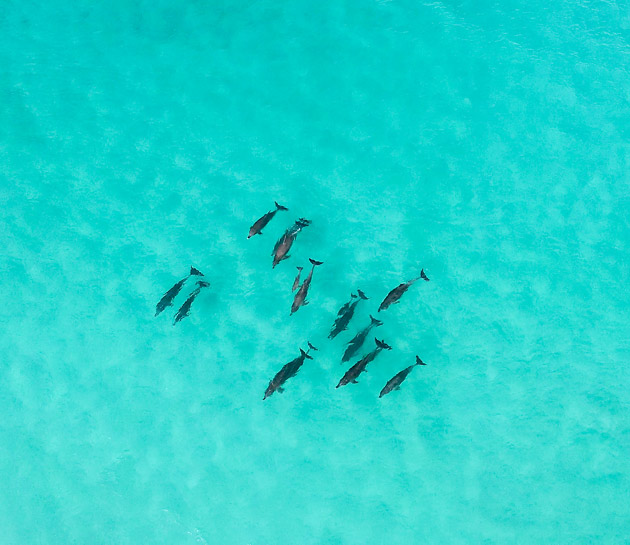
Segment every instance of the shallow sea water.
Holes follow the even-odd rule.
[[[0,314],[0,541],[4,544],[206,544],[233,545],[318,544],[627,543],[630,532],[630,330],[628,284],[630,280],[630,10],[627,4],[597,0],[577,2],[375,2],[170,1],[3,1],[0,5]],[[394,347],[374,360],[357,385],[334,389],[346,368],[339,363],[345,344],[393,286],[417,275],[422,266],[432,280],[413,286],[398,304],[386,311],[377,334]],[[173,328],[174,306],[155,319],[155,303],[193,264],[205,272],[212,288],[201,292],[188,318]],[[261,401],[270,378],[309,341],[320,349],[281,393]],[[314,274],[308,305],[289,317],[295,268],[311,257],[325,262]],[[295,242],[291,258],[271,270],[271,248],[284,230],[301,215],[313,221]],[[326,338],[339,307],[359,287],[372,299],[360,305],[349,330],[333,341]],[[390,376],[412,363],[417,353],[429,364],[412,372],[401,389],[379,400],[378,393]],[[248,227],[276,201],[291,209],[277,214],[262,235],[247,241]],[[187,284],[175,303],[181,304],[192,287]]]

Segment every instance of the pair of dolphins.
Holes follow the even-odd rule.
[[[172,305],[174,300],[181,290],[183,286],[190,277],[195,276],[205,276],[199,270],[191,266],[189,274],[175,284],[172,288],[168,290],[157,304],[155,315],[156,317],[168,307]],[[190,309],[195,299],[203,287],[209,287],[209,283],[203,280],[199,280],[196,284],[196,288],[192,291],[186,300],[182,305],[174,317],[173,324],[174,325],[190,314]]]

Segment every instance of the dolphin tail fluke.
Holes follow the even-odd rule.
[[[204,274],[193,266],[191,266],[190,269],[190,276],[196,275],[199,276],[204,276]]]
[[[312,360],[313,358],[307,354],[304,350],[300,349],[300,352],[301,354],[304,358]]]
[[[199,289],[210,286],[210,283],[206,281],[198,281],[197,284],[199,287]]]
[[[380,348],[382,349],[386,349],[391,350],[392,348],[392,347],[388,345],[384,341],[379,341],[379,340],[375,338],[376,345]]]
[[[420,278],[426,281],[427,281],[431,280],[425,274],[423,269],[421,269]]]
[[[414,365],[424,366],[428,365],[422,361],[419,356],[416,355],[416,364]]]
[[[276,207],[277,210],[286,211],[288,211],[288,208],[278,204],[275,200],[274,203]]]
[[[300,266],[295,267],[299,270],[297,271],[301,271],[304,269],[302,268],[304,267]]]
[[[307,342],[308,345],[311,350],[317,351],[319,350],[315,347],[309,342]]]
[[[368,298],[364,293],[364,292],[358,289],[357,291],[360,298],[364,300],[368,300]]]
[[[317,266],[323,264],[323,262],[314,260],[310,258],[309,259],[310,262],[313,266]]]
[[[383,324],[383,322],[377,319],[370,315],[371,321],[371,323],[375,325],[375,326],[379,326]]]

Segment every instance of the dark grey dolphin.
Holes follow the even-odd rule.
[[[310,263],[312,264],[312,268],[308,276],[304,281],[297,292],[294,299],[291,310],[291,314],[297,311],[300,307],[308,304],[308,300],[307,302],[306,299],[312,278],[313,272],[315,267],[324,263],[309,258]]]
[[[347,329],[347,326],[353,317],[356,307],[360,300],[366,300],[368,299],[362,291],[358,290],[359,296],[351,295],[352,299],[341,308],[338,313],[338,317],[335,321],[332,329],[329,335],[330,340],[334,338],[341,332]]]
[[[298,269],[298,273],[295,279],[292,287],[292,291],[294,291],[298,288],[300,280],[301,272],[303,269],[303,267],[299,266],[296,268]]]
[[[198,281],[196,289],[192,291],[188,298],[180,308],[176,314],[173,321],[173,326],[180,321],[188,315],[192,304],[202,288],[211,286],[208,282],[204,281]]]
[[[340,316],[345,313],[357,297],[357,295],[351,294],[350,298],[351,297],[350,301],[346,302],[339,310],[336,316]]]
[[[282,237],[277,241],[272,252],[273,260],[272,269],[281,261],[290,257],[288,253],[297,235],[304,227],[308,226],[311,222],[301,217],[293,226],[286,230]]]
[[[203,274],[197,269],[191,266],[189,275],[177,282],[172,288],[167,291],[161,299],[156,306],[155,316],[157,316],[167,307],[172,305],[175,298],[181,290],[183,286],[187,279],[194,275],[203,276]]]
[[[394,390],[398,390],[403,381],[405,380],[414,367],[418,366],[422,366],[427,365],[416,355],[416,363],[406,368],[398,373],[386,383],[385,387],[381,391],[379,397],[380,398]]]
[[[378,311],[385,310],[393,304],[397,304],[402,296],[407,290],[410,286],[414,284],[417,280],[422,279],[429,282],[428,278],[422,269],[420,275],[420,276],[414,279],[407,282],[401,284],[389,292],[379,307]]]
[[[268,212],[256,221],[251,227],[248,235],[248,239],[257,234],[262,234],[262,230],[271,220],[274,216],[279,210],[286,211],[289,209],[280,205],[274,201],[276,209]]]
[[[318,351],[309,341],[308,343],[309,349],[305,352],[300,347],[300,356],[291,361],[283,366],[282,368],[274,377],[270,382],[268,387],[265,392],[263,400],[264,400],[278,390],[281,394],[284,391],[283,384],[289,379],[296,375],[306,359],[314,359],[307,354],[312,350]]]
[[[348,346],[342,358],[342,363],[350,360],[363,344],[368,334],[373,327],[377,327],[383,324],[383,322],[378,320],[370,315],[371,320],[370,324],[356,334],[354,338],[350,342],[349,340]]]
[[[376,337],[375,340],[377,347],[365,356],[358,362],[351,367],[344,375],[336,387],[344,386],[351,382],[356,384],[358,376],[365,371],[368,364],[373,361],[378,354],[384,349],[391,350],[392,348],[383,341],[379,341]]]

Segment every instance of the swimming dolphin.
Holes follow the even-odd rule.
[[[332,329],[329,335],[330,340],[334,338],[341,332],[347,329],[347,326],[353,317],[356,307],[360,300],[366,300],[368,299],[362,291],[358,289],[358,297],[351,293],[351,297],[357,300],[352,300],[343,306],[338,313],[338,317],[335,321]]]
[[[274,201],[276,209],[265,214],[254,223],[249,230],[248,239],[257,234],[262,234],[262,230],[271,220],[274,216],[279,210],[286,211],[289,209],[280,205]]]
[[[357,297],[357,295],[351,293],[351,297],[350,301],[346,302],[339,310],[336,316],[340,316],[345,313],[353,302]]]
[[[301,272],[303,269],[303,267],[299,266],[296,268],[298,269],[298,273],[295,279],[292,287],[292,291],[294,291],[298,288],[300,280]]]
[[[385,310],[392,304],[397,304],[402,296],[413,283],[420,279],[424,279],[426,281],[430,281],[422,269],[420,275],[420,276],[416,278],[405,283],[401,284],[389,292],[379,307],[378,311]]]
[[[181,290],[184,284],[188,278],[194,275],[203,276],[203,274],[197,269],[191,266],[189,275],[177,282],[172,288],[168,290],[158,303],[156,306],[155,316],[157,316],[167,307],[172,305],[175,298]]]
[[[198,287],[194,290],[191,293],[187,299],[176,314],[173,321],[173,326],[180,321],[188,315],[192,304],[202,288],[211,286],[208,282],[204,281],[198,281],[197,284]]]
[[[308,343],[309,349],[305,352],[300,347],[300,356],[291,361],[283,366],[282,368],[274,377],[270,382],[268,387],[265,392],[263,400],[272,395],[275,391],[279,391],[281,393],[284,391],[283,384],[290,378],[296,375],[303,363],[305,359],[314,359],[307,354],[311,350],[319,350],[313,346],[309,341]]]
[[[356,334],[354,338],[350,342],[349,340],[348,346],[342,358],[342,362],[349,361],[352,356],[356,353],[363,344],[368,334],[373,327],[377,327],[383,324],[383,322],[378,320],[370,315],[371,320],[370,324]]]
[[[311,222],[301,217],[293,226],[286,230],[282,237],[277,241],[272,252],[273,260],[272,268],[274,268],[279,262],[288,258],[289,257],[288,253],[297,235],[304,227],[308,226]]]
[[[291,314],[297,311],[300,307],[309,304],[306,300],[312,277],[315,266],[323,264],[323,262],[313,260],[309,258],[310,263],[312,264],[312,268],[308,276],[304,281],[297,292],[294,299],[291,309]]]
[[[398,390],[403,381],[404,381],[415,366],[422,366],[427,365],[416,355],[416,363],[406,368],[398,373],[386,383],[385,387],[381,391],[379,397],[380,398],[394,390]]]
[[[351,382],[356,384],[358,376],[365,371],[368,364],[373,361],[378,354],[384,349],[391,350],[392,348],[383,341],[379,341],[376,337],[375,340],[377,347],[365,356],[358,362],[351,367],[344,375],[336,387],[344,386]]]

